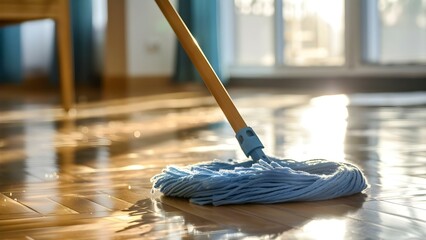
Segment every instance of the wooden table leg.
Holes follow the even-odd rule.
[[[60,79],[62,101],[62,105],[65,111],[70,110],[73,106],[75,102],[74,70],[73,60],[72,41],[70,18],[70,13],[69,0],[61,0],[60,3],[61,7],[60,8],[61,13],[56,19],[56,31],[59,57]]]

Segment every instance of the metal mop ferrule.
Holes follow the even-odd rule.
[[[241,129],[236,133],[236,137],[243,151],[247,157],[251,157],[254,161],[259,161],[257,160],[262,159],[269,162],[268,158],[262,150],[264,147],[259,138],[251,127],[246,127]]]

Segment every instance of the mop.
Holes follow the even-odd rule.
[[[300,162],[288,159],[280,159],[265,155],[262,143],[252,128],[247,125],[239,113],[227,92],[194,38],[172,5],[168,0],[156,0],[157,4],[176,34],[182,46],[199,72],[205,84],[212,94],[235,132],[238,141],[245,155],[251,158],[243,161],[231,160],[219,160],[182,167],[174,166],[169,166],[151,179],[154,190],[158,190],[166,196],[187,198],[193,203],[203,205],[215,205],[255,203],[266,204],[296,201],[312,201],[323,200],[352,195],[360,192],[367,188],[367,181],[359,168],[349,163],[335,162],[322,159],[315,159]]]

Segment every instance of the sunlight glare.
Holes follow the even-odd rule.
[[[320,219],[318,220],[314,220],[308,223],[303,227],[303,231],[316,239],[320,240],[324,239],[325,240],[334,240],[345,239],[346,225],[345,221],[344,220],[334,219]]]
[[[348,113],[347,106],[349,103],[349,98],[345,95],[334,95],[330,96],[323,96],[312,99],[308,108],[306,108],[301,117],[301,126],[307,131],[308,139],[306,144],[307,149],[315,158],[322,157],[340,161],[344,160],[344,141],[346,132]]]

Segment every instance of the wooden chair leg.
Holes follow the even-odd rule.
[[[56,34],[58,47],[60,76],[61,93],[62,101],[62,105],[65,111],[70,110],[73,106],[75,102],[74,72],[72,45],[71,25],[70,22],[70,15],[69,0],[60,0],[61,7],[60,8],[61,14],[56,19]]]

